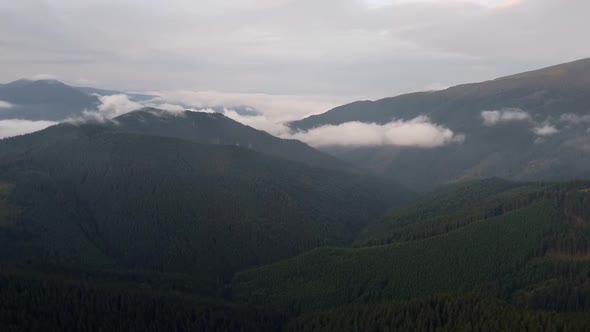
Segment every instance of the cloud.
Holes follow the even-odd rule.
[[[501,123],[513,122],[522,121],[529,121],[532,117],[527,113],[520,109],[516,108],[504,108],[506,109],[487,111],[482,111],[481,116],[484,126],[494,126]]]
[[[586,123],[590,123],[590,115],[580,115],[572,113],[565,113],[567,114],[562,114],[560,117],[560,122],[566,123],[572,125],[576,125]]]
[[[85,122],[98,122],[102,123],[110,120],[118,116],[137,110],[144,108],[142,104],[129,100],[128,96],[124,94],[116,94],[118,95],[101,96],[97,96],[101,102],[96,110],[84,110],[81,116],[66,119],[66,122],[80,123]]]
[[[289,128],[285,125],[281,123],[274,122],[270,120],[264,115],[242,115],[234,110],[225,108],[223,111],[223,114],[228,117],[236,121],[259,130],[265,131],[270,134],[279,137],[286,138],[290,138],[291,132]]]
[[[84,110],[81,116],[70,118],[64,121],[74,123],[95,122],[104,123],[124,114],[146,108],[153,108],[164,111],[170,114],[182,116],[185,110],[193,111],[197,112],[214,113],[215,111],[209,108],[197,109],[167,102],[160,98],[156,98],[142,102],[133,101],[125,94],[115,94],[117,95],[98,96],[100,103],[96,110]]]
[[[168,103],[182,105],[186,107],[201,108],[205,108],[224,107],[230,109],[240,107],[251,107],[271,121],[282,123],[300,119],[307,116],[324,112],[337,106],[354,101],[362,97],[355,96],[343,97],[332,97],[313,95],[281,95],[257,93],[231,93],[215,91],[193,91],[182,90],[178,91],[166,91],[157,93],[162,103]]]
[[[60,79],[59,76],[51,74],[37,74],[27,77],[25,77],[25,79],[33,81],[54,80],[58,80]]]
[[[533,128],[533,131],[536,135],[541,136],[551,136],[556,134],[560,131],[554,126],[550,124],[546,123],[547,124],[540,125]]]
[[[41,130],[58,123],[49,121],[33,121],[17,119],[12,119],[8,120],[0,120],[0,138],[4,138],[27,134],[33,132]]]
[[[181,113],[188,109],[180,105],[178,105],[167,103],[161,103],[147,102],[145,103],[141,103],[147,107],[150,107],[159,109],[172,113]]]
[[[490,111],[485,111],[481,112],[481,116],[484,126],[494,126],[503,123],[527,121],[532,127],[532,132],[539,137],[535,141],[536,144],[544,142],[541,137],[546,137],[554,135],[560,132],[559,129],[548,121],[541,123],[534,121],[529,113],[517,108],[505,108],[505,109]],[[560,122],[575,123],[585,120],[585,118],[574,114],[565,114],[560,117]]]
[[[587,152],[590,152],[590,137],[586,137],[582,136],[581,137],[577,137],[569,140],[563,143],[564,146],[568,147],[573,148]]]
[[[461,134],[456,134],[451,130],[442,126],[432,123],[428,117],[424,116],[420,116],[410,121],[396,120],[384,125],[372,123],[349,122],[338,125],[331,125],[315,128],[305,132],[298,132],[290,136],[316,147],[331,146],[383,146],[387,145],[405,147],[434,148],[456,143],[461,143],[465,140],[465,136]]]
[[[13,107],[13,105],[12,104],[5,101],[0,100],[0,109],[9,109]]]
[[[444,1],[436,0],[362,0],[367,4],[369,8],[375,9],[388,6],[414,4],[439,4]],[[465,3],[470,3],[476,5],[494,9],[506,9],[523,4],[525,0],[461,0]],[[461,5],[458,0],[455,5]],[[452,1],[447,1],[448,4],[452,3]]]
[[[537,0],[533,1],[499,0],[322,0],[225,0],[221,1],[193,0],[114,1],[28,0],[0,2],[0,76],[8,80],[40,72],[53,72],[68,82],[77,82],[82,72],[85,78],[115,89],[192,89],[303,95],[315,93],[345,96],[351,93],[386,96],[403,91],[412,91],[433,83],[433,77],[444,86],[492,78],[587,56],[588,48],[577,32],[590,29],[586,14],[590,8],[590,2],[583,0]],[[109,24],[104,24],[104,17],[109,17]]]
[[[182,92],[160,94],[160,98],[148,102],[146,106],[160,108],[164,105],[170,105],[169,109],[180,109],[178,104],[185,106],[191,105],[195,107],[192,111],[201,111],[212,112],[211,107],[224,106],[219,112],[232,119],[243,124],[269,133],[274,136],[286,139],[296,139],[317,147],[326,146],[369,146],[388,145],[408,147],[432,148],[465,141],[464,135],[454,133],[450,129],[432,123],[428,117],[421,116],[409,121],[398,120],[382,125],[353,122],[346,123],[336,126],[327,126],[316,128],[306,132],[294,132],[285,124],[289,121],[310,115],[323,112],[338,105],[321,97],[289,96],[280,96],[261,94],[234,94],[215,92]],[[236,111],[234,107],[242,107],[246,106],[255,108],[258,113],[250,113],[246,114]]]
[[[326,146],[378,146],[387,145],[407,147],[433,148],[455,143],[460,143],[465,140],[465,136],[461,134],[456,134],[448,128],[432,123],[428,117],[422,115],[410,121],[396,120],[384,125],[350,122],[335,126],[326,126],[317,128],[304,132],[294,132],[285,123],[293,118],[293,113],[281,114],[285,109],[300,104],[292,99],[285,96],[273,102],[271,96],[263,95],[253,95],[209,94],[181,92],[175,98],[167,99],[168,95],[164,94],[157,98],[142,103],[131,101],[125,94],[99,97],[101,102],[97,110],[86,110],[81,118],[69,119],[70,122],[80,122],[93,121],[104,122],[126,113],[147,107],[165,110],[173,114],[181,114],[185,110],[204,112],[219,112],[236,121],[259,130],[263,130],[274,136],[287,139],[296,139],[317,147]],[[240,112],[230,106],[219,109],[218,105],[225,103],[243,108],[246,102],[255,104],[257,112]],[[299,110],[299,113],[307,115],[310,109]],[[307,105],[316,105],[315,111],[321,112],[320,107],[312,102]],[[216,111],[205,105],[217,105]],[[195,105],[192,109],[187,105]]]

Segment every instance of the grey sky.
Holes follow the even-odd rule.
[[[53,75],[69,83],[119,89],[216,91],[289,95],[314,95],[344,97],[356,96],[373,98],[485,79],[590,56],[590,48],[585,35],[590,29],[590,0],[248,0],[20,0],[0,2],[0,82],[38,75]]]

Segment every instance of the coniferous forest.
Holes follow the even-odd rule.
[[[143,135],[104,125],[60,125],[37,133],[0,141],[0,229],[2,268],[0,272],[0,324],[4,330],[108,331],[369,331],[423,330],[428,331],[483,330],[584,331],[590,324],[590,182],[514,182],[495,178],[451,184],[426,194],[417,194],[401,186],[360,173],[314,167],[234,147],[200,144],[174,138]]]
[[[0,331],[556,331],[590,331],[590,131],[588,123],[590,60],[581,61],[486,82],[345,105],[295,122],[282,122],[276,136],[243,124],[229,116],[268,126],[253,108],[236,104],[231,110],[217,104],[194,112],[190,104],[166,105],[162,96],[124,95],[98,89],[73,87],[54,80],[20,80],[0,86],[0,117],[19,113],[19,121],[56,121],[60,109],[66,121],[45,123],[44,129],[0,139]],[[435,133],[435,142],[407,143],[424,130]],[[339,137],[347,145],[325,146],[340,130],[349,130]],[[107,96],[128,104],[125,112],[114,110]],[[293,138],[320,140],[317,149]],[[100,106],[102,113],[86,110]],[[370,133],[358,133],[368,125]],[[154,108],[158,102],[168,110]]]

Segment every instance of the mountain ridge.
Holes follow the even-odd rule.
[[[214,281],[226,278],[240,268],[277,260],[320,245],[349,243],[371,217],[376,217],[407,198],[405,190],[380,179],[338,171],[318,168],[234,146],[201,144],[182,139],[129,132],[106,125],[88,124],[60,124],[39,132],[0,141],[0,188],[6,188],[0,203],[0,220],[1,256],[5,259],[25,259],[99,267],[145,269],[169,272],[188,272]],[[15,220],[11,211],[19,211]]]
[[[116,127],[131,132],[184,139],[201,144],[215,144],[239,146],[259,152],[280,157],[284,159],[305,163],[311,166],[357,172],[355,168],[332,156],[319,151],[297,140],[279,138],[260,130],[247,126],[219,113],[212,113],[188,111],[178,112],[170,112],[148,107],[125,114],[112,119],[116,123]]]
[[[349,146],[325,147],[319,148],[360,168],[367,169],[414,188],[430,189],[439,185],[465,180],[492,177],[501,177],[513,180],[527,181],[536,180],[559,181],[590,176],[590,160],[587,155],[590,144],[589,130],[590,124],[590,91],[586,88],[590,83],[590,58],[573,62],[478,83],[467,84],[432,92],[419,92],[373,101],[361,101],[337,107],[325,113],[291,123],[292,128],[304,131],[327,125],[337,125],[352,121],[384,125],[394,120],[406,121],[425,116],[434,124],[465,136],[464,142],[430,149],[424,149],[391,145],[360,147]]]
[[[56,80],[36,80],[22,79],[6,84],[0,86],[0,100],[8,102],[12,104],[11,108],[0,111],[0,119],[44,120],[59,121],[80,114],[85,110],[96,109],[100,102],[97,97],[85,93],[75,88]]]
[[[385,103],[393,100],[406,99],[425,96],[442,94],[443,95],[455,93],[459,91],[463,92],[468,89],[476,88],[476,90],[485,85],[491,85],[516,80],[552,76],[552,73],[559,73],[567,68],[567,73],[576,73],[582,82],[576,82],[576,84],[567,86],[567,90],[573,87],[583,88],[586,84],[590,84],[590,80],[587,74],[590,70],[590,58],[586,58],[571,62],[547,67],[539,69],[479,82],[462,84],[450,87],[443,90],[427,91],[419,91],[400,95],[392,97],[388,97],[376,100],[363,100],[340,106],[321,114],[311,116],[300,120],[294,121],[289,124],[293,129],[308,130],[323,125],[336,125],[345,122],[344,120],[337,120],[326,118],[332,113],[348,111],[352,112],[354,107],[364,107],[377,104]],[[391,118],[386,120],[380,119],[376,119],[372,122],[381,123],[391,120]],[[363,119],[362,122],[370,120]],[[358,113],[353,116],[360,116]],[[400,118],[407,118],[402,115]],[[347,121],[355,121],[349,119]]]

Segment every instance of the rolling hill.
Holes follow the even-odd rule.
[[[237,273],[228,288],[203,271],[207,261],[190,255],[193,245],[185,241],[163,241],[176,238],[164,224],[158,224],[158,242],[149,241],[153,220],[134,207],[163,216],[166,205],[178,198],[174,192],[166,192],[167,204],[159,204],[114,187],[114,171],[105,172],[92,157],[84,167],[104,175],[85,184],[92,176],[77,186],[73,180],[68,187],[76,193],[76,204],[84,206],[83,212],[46,198],[36,200],[43,208],[18,205],[23,191],[35,188],[28,195],[56,197],[58,193],[47,183],[64,184],[54,167],[60,167],[71,176],[71,169],[80,167],[77,161],[53,163],[47,146],[36,148],[22,141],[1,152],[19,157],[2,164],[3,184],[0,188],[0,211],[14,210],[0,215],[1,253],[16,249],[34,252],[42,242],[44,251],[53,250],[53,255],[69,254],[69,260],[56,260],[46,255],[28,262],[21,260],[0,266],[0,325],[21,327],[42,324],[60,329],[66,326],[105,326],[115,330],[141,328],[234,330],[319,331],[389,330],[470,330],[484,326],[490,330],[513,330],[584,331],[590,322],[590,205],[589,182],[549,183],[519,183],[498,179],[476,181],[445,187],[368,224],[352,247],[322,247],[260,267],[250,268]],[[202,240],[211,250],[205,252],[219,261],[225,254],[245,256],[252,227],[233,227],[231,235],[207,224],[210,231],[204,238],[174,218],[164,218],[167,224],[178,227],[199,246]],[[139,136],[94,126],[70,129],[66,142],[72,138],[94,155],[93,141],[112,141],[125,151]],[[84,263],[73,259],[76,227],[85,232],[77,238],[92,239],[96,248],[115,248],[114,243],[125,249],[112,256],[107,249],[101,252],[110,263],[88,266],[88,249],[82,251]],[[231,169],[229,161],[209,167],[223,152],[213,150],[238,150],[253,157],[263,169],[274,163],[261,164],[257,154],[236,148],[212,146],[206,161],[195,165],[192,158],[181,154],[189,164],[212,177]],[[134,183],[134,172],[151,181],[150,169],[163,169],[154,165],[179,162],[174,157],[164,161],[158,159],[125,173],[127,187]],[[134,213],[134,218],[118,218],[121,211],[114,202],[106,220],[99,211],[106,196],[112,196]],[[182,244],[184,252],[198,270],[170,268],[181,258],[167,249],[170,243]],[[13,163],[33,174],[42,164],[54,180],[24,182],[25,175],[13,168]],[[82,217],[74,228],[68,218],[52,223],[44,215],[60,215],[47,207],[59,204],[59,210]],[[160,140],[183,144],[183,151],[195,143],[151,137],[149,154],[158,156]],[[263,252],[286,248],[280,242],[297,238],[298,234],[292,231],[268,248],[257,238]],[[63,128],[57,128],[59,133],[43,133],[50,147],[64,139]],[[217,245],[205,239],[219,235],[226,241],[238,241],[241,246],[228,248],[229,242]],[[68,240],[48,238],[59,230],[69,229]],[[37,224],[23,218],[23,208],[35,211]],[[159,254],[150,253],[142,244],[168,254],[163,265]],[[115,155],[108,165],[121,166],[117,159],[126,160],[128,153]],[[69,308],[67,316],[55,316],[49,308]],[[150,260],[142,265],[136,254],[130,262],[127,256],[134,253],[148,256]],[[191,209],[176,204],[171,210],[183,215]],[[252,176],[247,166],[225,155]],[[186,180],[190,171],[173,169]],[[79,150],[71,146],[64,150],[78,154]],[[234,191],[241,191],[241,187],[232,180]],[[19,236],[22,241],[15,247],[12,241]],[[107,195],[100,182],[110,187]],[[124,140],[109,137],[125,134]],[[7,179],[20,179],[12,186]],[[274,203],[268,202],[264,207],[273,209]],[[80,204],[90,198],[94,204]],[[176,190],[180,187],[169,179]],[[95,228],[90,228],[89,215]],[[245,199],[237,194],[231,198]]]
[[[266,303],[288,310],[312,314],[322,310],[353,304],[367,315],[375,304],[417,299],[446,294],[462,298],[468,294],[477,294],[525,309],[530,309],[566,312],[578,312],[590,309],[589,288],[590,219],[588,182],[577,182],[555,185],[512,184],[501,180],[487,180],[483,183],[449,188],[394,212],[379,222],[387,225],[376,227],[370,224],[353,248],[321,248],[274,264],[242,272],[233,281],[233,293],[236,298],[247,303]],[[409,212],[417,210],[418,217]],[[432,232],[432,226],[441,227]]]
[[[102,125],[79,125],[61,124],[36,133],[0,141],[1,218],[0,223],[1,257],[10,260],[27,259],[98,267],[143,269],[190,273],[203,279],[222,280],[242,268],[274,261],[323,245],[344,245],[351,242],[365,224],[405,199],[407,193],[392,183],[371,177],[316,168],[231,146],[197,144],[184,140],[138,134]]]
[[[460,85],[440,91],[420,92],[374,101],[361,101],[338,107],[325,113],[291,123],[291,128],[304,131],[327,125],[336,125],[351,121],[384,124],[396,119],[409,120],[424,115],[429,117],[432,122],[450,128],[453,132],[464,134],[466,138],[463,144],[456,144],[434,149],[404,148],[392,146],[360,147],[325,147],[324,150],[356,165],[393,178],[407,185],[419,188],[431,188],[438,185],[460,180],[493,177],[500,177],[517,180],[563,180],[589,177],[590,161],[588,157],[590,117],[590,93],[587,88],[590,83],[590,58],[574,62],[479,83]],[[485,122],[482,113],[487,111],[489,116],[497,117]]]

